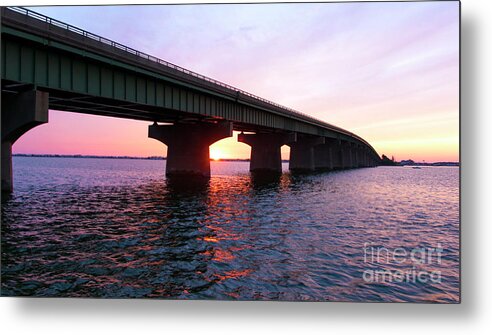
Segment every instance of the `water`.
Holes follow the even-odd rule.
[[[84,297],[149,297],[183,299],[208,299],[358,301],[458,302],[459,298],[459,168],[426,168],[380,167],[301,176],[284,173],[277,181],[267,182],[250,178],[247,162],[213,162],[211,181],[194,186],[168,181],[164,177],[165,161],[107,159],[36,158],[14,157],[15,193],[2,202],[2,295]],[[413,258],[407,257],[412,251],[442,248],[439,259],[422,257],[415,253]],[[382,283],[377,271],[401,272]],[[428,276],[417,280],[408,274],[423,273]],[[374,250],[380,251],[378,258],[374,258]]]

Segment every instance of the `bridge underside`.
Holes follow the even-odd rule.
[[[24,10],[17,11],[2,7],[1,33],[2,115],[2,190],[12,191],[11,149],[14,143],[23,133],[40,124],[48,122],[48,109],[153,122],[148,135],[168,145],[167,175],[180,174],[210,175],[209,146],[216,141],[232,135],[231,130],[242,131],[239,140],[251,146],[251,172],[281,172],[280,146],[287,145],[291,147],[290,170],[302,172],[371,166],[379,164],[380,159],[376,151],[363,139],[345,130],[219,82],[146,55],[90,33],[61,23],[48,18],[43,21],[42,15],[28,16]]]
[[[188,119],[202,121],[219,119],[234,122],[234,130],[295,132],[338,139],[365,145],[377,156],[376,152],[362,139],[342,129],[240,91],[199,78],[163,65],[101,42],[84,37],[55,25],[49,25],[45,23],[2,8],[2,89],[11,85],[30,85],[35,89],[50,93],[50,108],[76,112],[160,122],[177,122]]]
[[[249,126],[218,119],[186,115],[173,111],[164,117],[162,112],[150,109],[146,110],[139,105],[126,106],[101,98],[84,97],[73,94],[56,94],[60,92],[33,90],[31,85],[2,81],[2,191],[12,192],[13,188],[12,171],[12,146],[18,138],[35,126],[48,122],[48,108],[98,115],[129,118],[155,122],[149,128],[149,137],[160,141],[168,146],[166,169],[166,176],[174,176],[178,175],[206,177],[210,177],[210,167],[209,146],[219,140],[232,136],[232,129],[249,131]],[[250,171],[256,174],[277,174],[282,173],[280,149],[283,144],[291,147],[290,168],[291,172],[311,172],[317,170],[329,171],[338,169],[376,166],[378,162],[367,148],[346,141],[291,132],[281,132],[277,130],[256,128],[254,133],[240,134],[238,140],[251,146]],[[159,126],[155,120],[169,124]]]
[[[184,112],[155,106],[118,100],[97,96],[93,96],[60,90],[56,90],[43,87],[43,91],[49,93],[49,109],[70,112],[128,119],[153,122],[170,123],[179,123],[216,122],[224,118],[194,113]],[[35,89],[35,85],[6,80],[2,80],[2,96],[16,95],[20,93]],[[249,124],[235,121],[233,125],[233,130],[251,132],[260,131],[271,132],[276,130],[268,127]]]

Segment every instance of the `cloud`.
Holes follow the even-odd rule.
[[[435,128],[436,138],[445,133],[457,135],[459,79],[459,3],[441,2],[340,3],[232,5],[76,7],[39,7],[35,9],[164,59],[348,129],[373,141],[394,141],[396,151],[399,139],[409,137],[427,124]],[[410,154],[418,156],[418,146]],[[454,151],[456,158],[459,150],[456,144]],[[400,131],[388,132],[389,127]]]

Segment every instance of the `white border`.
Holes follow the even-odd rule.
[[[489,257],[491,253],[492,225],[489,212],[492,187],[490,169],[492,165],[491,153],[492,115],[491,95],[492,25],[490,0],[462,0],[462,95],[461,118],[462,205],[462,305],[379,304],[337,303],[239,302],[75,299],[0,298],[0,329],[5,334],[94,334],[105,333],[112,334],[187,333],[207,334],[238,333],[302,334],[312,332],[341,334],[381,334],[385,333],[414,334],[440,333],[445,334],[490,334],[492,329],[492,294],[492,262]],[[36,2],[4,1],[1,5],[40,5]],[[102,4],[98,0],[78,1],[77,4]],[[136,1],[105,1],[106,4],[125,3],[136,3]],[[69,4],[63,1],[43,1],[43,4]],[[144,3],[162,3],[162,1],[147,1]],[[174,0],[173,4],[187,1]]]

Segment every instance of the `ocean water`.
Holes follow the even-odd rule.
[[[287,172],[274,180],[258,180],[249,175],[247,162],[212,162],[212,179],[199,183],[164,179],[165,161],[112,159],[14,157],[14,194],[2,198],[1,291],[2,296],[39,296],[129,298],[275,300],[398,302],[459,302],[459,169],[454,167],[380,167],[293,176]]]

